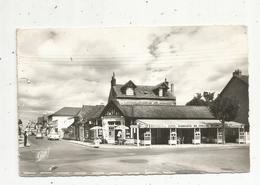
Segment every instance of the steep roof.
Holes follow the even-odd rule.
[[[79,110],[78,116],[82,118],[83,121],[88,121],[86,120],[91,119],[98,118],[100,114],[103,110],[105,106],[103,105],[83,105],[80,111]]]
[[[247,75],[241,75],[240,77],[236,77],[241,80],[247,84],[248,84],[248,82],[249,76]]]
[[[236,76],[233,75],[229,82],[227,84],[220,93],[220,96],[225,92],[228,87],[232,82],[233,81],[236,79],[237,79],[241,82],[247,86],[249,85],[249,81],[247,80],[249,80],[249,76],[247,75],[240,75],[238,76],[234,75]]]
[[[133,118],[158,119],[215,119],[215,117],[213,116],[208,108],[203,106],[182,106],[162,105],[122,105],[120,104],[116,101],[111,101],[123,114],[124,116]]]
[[[51,115],[54,116],[74,116],[78,114],[78,112],[82,109],[78,107],[63,107],[63,108],[59,110],[53,114]]]
[[[135,92],[135,94],[131,96],[124,94],[123,93],[121,89],[124,85],[120,84],[118,84],[112,87],[116,97],[119,98],[136,99],[160,99],[171,100],[175,100],[176,98],[171,93],[167,91],[164,96],[161,97],[155,94],[154,89],[157,87],[155,86],[150,86],[136,85]]]

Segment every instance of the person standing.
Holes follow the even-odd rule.
[[[28,135],[27,137],[27,131],[24,131],[24,147],[28,146],[27,145],[27,139]]]

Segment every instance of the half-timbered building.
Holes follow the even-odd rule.
[[[114,72],[111,81],[111,87],[108,100],[108,103],[100,115],[101,121],[99,125],[102,129],[102,137],[108,143],[115,143],[118,139],[118,132],[122,132],[123,139],[130,143],[143,144],[141,145],[152,144],[173,144],[182,143],[199,144],[202,142],[215,143],[222,142],[221,123],[212,115],[207,107],[189,106],[176,106],[176,98],[174,94],[173,84],[169,85],[167,80],[154,86],[149,86],[137,85],[131,80],[124,84],[117,84]],[[238,129],[244,126],[236,122],[228,122],[227,127]]]

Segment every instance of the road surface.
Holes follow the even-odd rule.
[[[69,142],[65,140],[55,141],[49,141],[46,137],[42,139],[36,139],[32,135],[29,138],[30,147],[19,148],[19,159],[20,176],[75,176],[98,175],[133,175],[150,174],[148,175],[159,174],[214,173],[231,172],[249,172],[249,147],[244,145],[239,145],[231,147],[224,146],[220,147],[176,148],[172,147],[160,148],[141,148],[115,149],[93,148]]]

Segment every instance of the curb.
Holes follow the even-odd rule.
[[[195,145],[191,145],[187,146],[183,145],[170,146],[168,145],[158,146],[154,145],[148,146],[139,146],[141,147],[133,146],[129,146],[125,145],[121,146],[114,145],[116,146],[111,145],[107,146],[101,144],[98,148],[106,149],[144,149],[148,148],[155,149],[180,149],[197,148],[233,148],[246,146],[250,146],[250,144],[224,144],[226,145],[218,144],[207,144]],[[62,140],[68,142],[84,146],[92,148],[97,148],[94,144],[79,141],[69,140]]]

